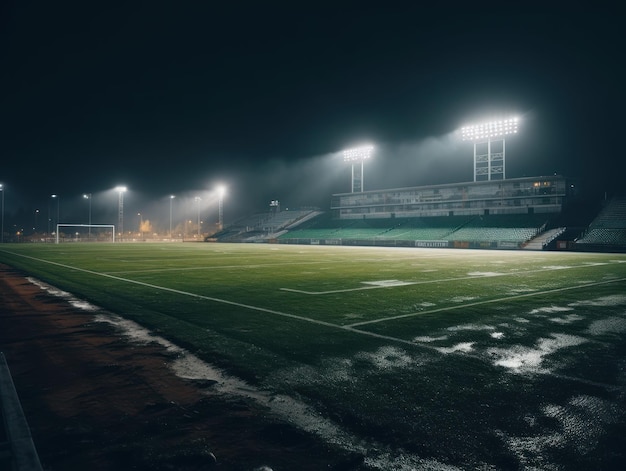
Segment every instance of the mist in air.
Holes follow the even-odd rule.
[[[144,182],[123,182],[129,189],[123,196],[123,225],[125,230],[139,230],[140,225],[148,220],[153,231],[165,232],[185,224],[201,222],[203,231],[212,232],[219,222],[219,197],[217,189],[222,184],[225,188],[222,203],[223,222],[227,225],[247,216],[270,211],[270,201],[279,200],[281,211],[309,208],[329,210],[332,194],[351,192],[351,163],[345,163],[340,149],[323,155],[294,159],[275,158],[264,162],[258,162],[223,173],[200,184],[169,194],[159,194],[136,189]],[[472,146],[461,141],[455,133],[441,136],[399,143],[376,143],[372,158],[364,162],[364,187],[365,191],[468,181],[472,180]],[[32,216],[32,229],[45,232],[57,222],[81,224],[119,224],[119,194],[112,189],[89,194],[89,199],[80,194],[62,194],[59,199],[43,201],[37,213]]]

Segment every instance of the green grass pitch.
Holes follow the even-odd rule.
[[[336,445],[364,452],[370,469],[611,469],[622,464],[626,442],[626,254],[614,254],[300,246],[259,244],[67,244],[53,245],[4,245],[0,250],[0,261],[113,313],[135,321],[208,362],[240,378],[271,396],[296,398],[333,425],[334,431],[312,430]]]

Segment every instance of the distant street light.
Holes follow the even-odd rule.
[[[140,238],[142,237],[143,233],[142,227],[143,225],[143,218],[141,213],[139,212],[138,211],[137,216],[139,216],[139,232]]]
[[[360,147],[349,149],[343,151],[344,161],[352,164],[352,180],[351,191],[352,193],[364,191],[364,161],[370,158],[374,148],[372,145],[366,145]],[[357,166],[355,174],[355,164],[357,164],[360,163],[360,170]]]
[[[174,195],[170,195],[169,200],[170,198],[170,218],[169,223],[170,221],[169,228],[169,235],[170,241],[172,238],[172,206],[173,200],[175,197]]]
[[[88,225],[89,223],[88,232],[88,240],[92,239],[91,238],[92,210],[92,194],[90,193],[88,194],[83,194],[83,198],[88,200],[89,206]]]
[[[59,223],[60,205],[60,196],[56,194],[52,194],[51,197],[52,199],[56,199],[57,205],[57,209],[56,224],[53,223],[53,228],[56,232],[56,225],[60,224]]]
[[[461,128],[462,140],[473,141],[474,153],[474,181],[477,181],[479,177],[487,176],[486,180],[492,180],[492,176],[496,176],[500,175],[502,180],[505,180],[505,140],[504,136],[517,133],[519,120],[516,116],[507,119],[490,121],[475,125],[469,125]],[[477,153],[477,144],[486,144],[486,153]],[[492,144],[501,142],[500,151],[493,152]]]
[[[125,186],[118,186],[114,189],[118,192],[119,197],[118,200],[118,229],[120,236],[120,241],[123,236],[123,196],[127,189]]]

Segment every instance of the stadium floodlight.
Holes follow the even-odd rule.
[[[117,186],[114,190],[118,192],[118,229],[120,236],[119,240],[122,240],[123,234],[123,195],[127,190],[127,186]]]
[[[518,134],[519,118],[515,117],[508,117],[510,118],[489,121],[478,124],[465,126],[461,128],[462,140],[473,141],[474,151],[474,181],[481,177],[491,180],[493,176],[501,176],[501,179],[505,179],[505,136]],[[499,149],[494,152],[494,148],[499,144],[491,145],[495,143],[500,143]],[[481,144],[481,149],[486,149],[478,152],[477,146]]]
[[[57,224],[61,221],[59,220],[60,210],[60,196],[56,194],[52,194],[51,197],[51,199],[55,199],[57,203],[57,211],[56,224]]]
[[[358,147],[344,150],[342,153],[344,158],[344,162],[352,163],[352,179],[351,192],[364,192],[364,161],[371,158],[375,146],[370,145],[366,145]],[[355,165],[360,163],[360,170],[357,166],[355,171]]]

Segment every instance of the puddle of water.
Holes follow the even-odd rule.
[[[473,346],[475,342],[464,342],[456,344],[451,347],[440,347],[435,349],[441,353],[446,354],[458,352],[468,353],[473,351]]]
[[[131,342],[143,345],[154,343],[162,346],[169,352],[175,354],[176,358],[167,365],[180,378],[195,380],[206,380],[214,382],[211,392],[226,395],[243,397],[252,400],[265,407],[274,415],[300,429],[318,436],[326,442],[337,446],[345,450],[369,455],[370,469],[384,471],[391,469],[405,470],[457,470],[457,468],[447,468],[433,460],[425,460],[415,455],[400,452],[391,456],[384,445],[367,439],[361,439],[352,435],[308,405],[287,395],[273,394],[268,391],[256,388],[240,379],[229,375],[162,337],[153,334],[148,330],[135,322],[105,311],[89,303],[82,301],[70,294],[29,277],[29,281],[48,293],[68,302],[77,308],[96,313],[94,320],[112,325]],[[416,363],[405,352],[395,347],[382,347],[379,351],[366,357],[381,368],[399,367]],[[419,463],[418,467],[399,468],[398,463]],[[342,366],[345,374],[350,361]]]
[[[427,343],[444,340],[448,339],[448,336],[444,335],[444,336],[435,337],[427,336],[422,336],[416,337],[411,341],[416,342],[422,342]]]
[[[588,326],[587,332],[592,335],[596,335],[613,334],[622,333],[626,332],[626,319],[621,317],[610,317],[608,318],[594,321]]]
[[[584,317],[576,314],[570,314],[563,317],[553,318],[547,319],[551,322],[558,324],[565,325],[573,323],[584,319]]]
[[[616,294],[602,297],[592,300],[586,300],[574,302],[569,304],[569,306],[589,306],[606,307],[622,305],[626,305],[626,295]]]
[[[495,330],[495,327],[493,326],[481,324],[464,324],[460,325],[452,326],[447,328],[448,331],[478,331],[491,330]]]
[[[492,357],[494,365],[501,366],[510,370],[515,373],[549,373],[550,370],[540,367],[545,357],[554,353],[563,348],[579,345],[588,341],[581,337],[555,333],[549,338],[540,338],[537,342],[535,348],[527,347],[516,345],[510,348],[489,348],[486,353]]]
[[[385,370],[399,368],[404,368],[416,363],[415,359],[409,355],[403,350],[399,348],[391,346],[385,346],[380,348],[374,353],[366,352],[359,353],[356,357],[360,359],[364,359],[372,363],[374,367],[380,370]]]
[[[456,303],[460,303],[470,301],[477,299],[479,298],[475,296],[458,296],[450,299],[450,301]]]
[[[530,314],[547,313],[554,313],[565,312],[574,310],[573,307],[569,307],[557,306],[553,305],[552,306],[542,307],[533,309],[528,313]]]
[[[600,439],[606,432],[606,426],[618,422],[620,414],[620,409],[615,403],[589,395],[578,395],[570,398],[565,405],[551,404],[544,405],[541,409],[541,413],[545,416],[556,420],[556,425],[549,429],[537,430],[536,434],[525,436],[513,436],[501,431],[496,432],[504,441],[508,447],[517,457],[523,469],[560,470],[562,466],[548,462],[546,457],[551,455],[550,451],[562,450],[567,447],[579,455],[584,456],[597,447]],[[527,416],[523,418],[533,428],[538,428],[536,418]]]

